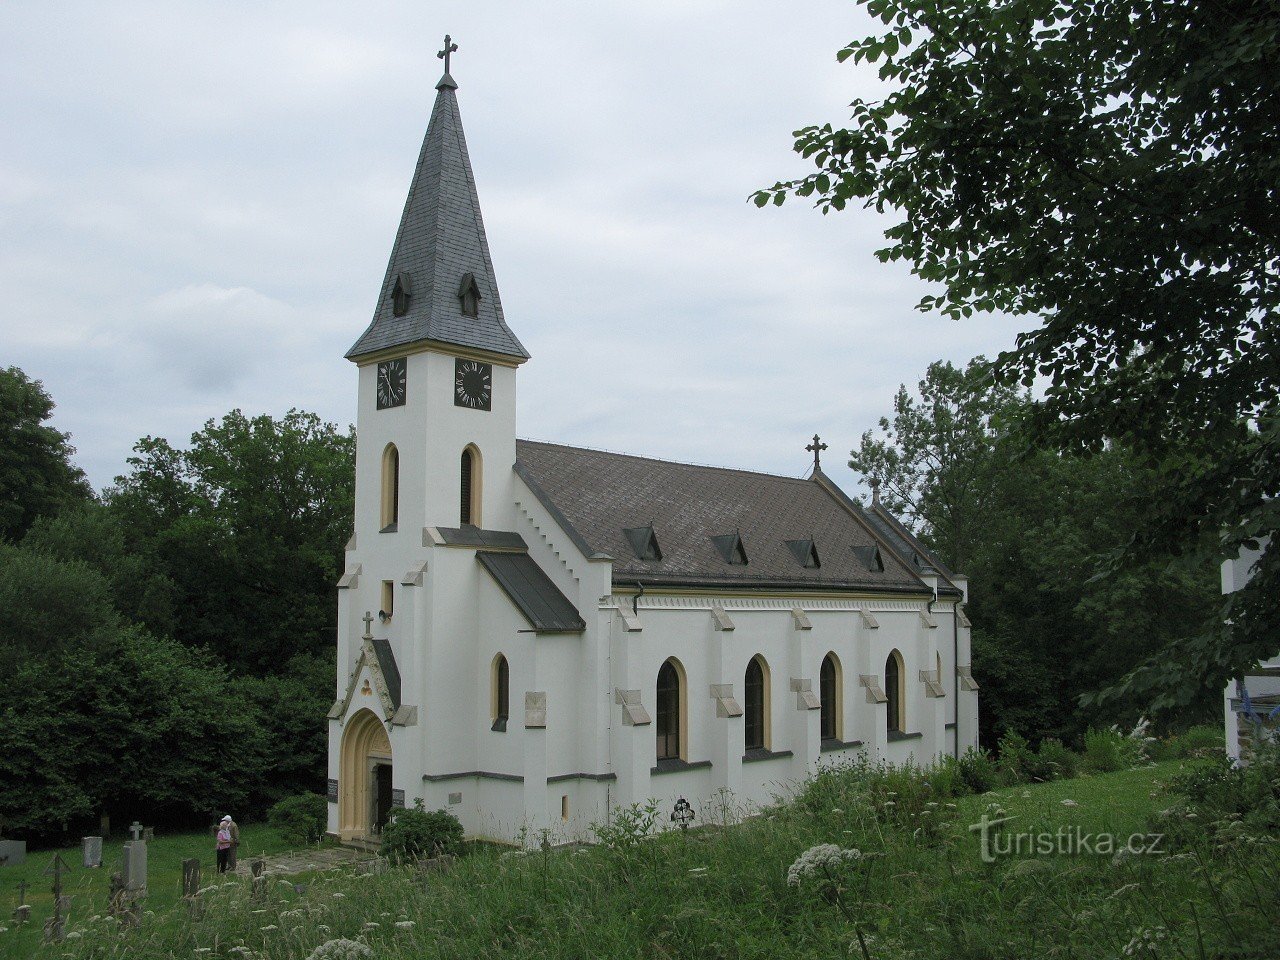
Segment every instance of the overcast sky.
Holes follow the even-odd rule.
[[[138,438],[153,434],[181,444],[208,419],[233,409],[280,414],[295,406],[343,425],[354,421],[356,369],[341,356],[369,322],[441,71],[435,55],[445,31],[459,44],[453,72],[506,318],[533,356],[520,373],[519,432],[524,437],[799,476],[811,462],[803,447],[816,431],[831,445],[823,466],[854,493],[846,453],[888,408],[898,383],[915,383],[933,359],[960,361],[1009,347],[1019,324],[999,317],[957,322],[913,310],[925,289],[902,265],[882,265],[872,255],[891,220],[860,210],[824,217],[802,201],[760,211],[746,200],[754,189],[805,172],[789,134],[809,122],[845,122],[850,98],[876,90],[872,67],[835,64],[836,50],[873,27],[852,1],[818,0],[785,6],[761,0],[374,2],[60,2],[6,3],[0,34],[0,365],[16,364],[44,383],[58,404],[54,425],[72,434],[78,461],[97,488],[112,482]]]

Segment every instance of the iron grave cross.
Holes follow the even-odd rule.
[[[438,58],[444,60],[444,70],[446,74],[450,74],[450,59],[451,53],[458,51],[457,43],[452,43],[450,35],[446,35],[444,39],[444,49],[436,54]]]
[[[819,436],[815,433],[812,443],[806,446],[806,450],[812,452],[814,456],[814,469],[820,469],[820,453],[828,448],[828,444],[820,442]]]

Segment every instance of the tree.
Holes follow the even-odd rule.
[[[213,649],[236,671],[278,673],[294,653],[329,654],[334,638],[334,588],[353,517],[354,436],[308,413],[292,411],[279,420],[264,415],[252,419],[235,410],[217,422],[211,420],[192,436],[189,449],[179,450],[163,439],[144,437],[129,460],[131,471],[106,493],[107,503],[131,538],[130,547],[146,556],[150,567],[177,587],[174,618],[165,630],[185,644]]]
[[[879,258],[908,261],[922,279],[942,286],[919,304],[957,318],[995,309],[1041,321],[997,361],[1001,377],[1028,385],[1042,377],[1048,385],[1030,420],[1038,440],[1065,450],[1101,450],[1121,440],[1152,474],[1158,508],[1131,541],[1132,556],[1198,551],[1204,564],[1280,532],[1280,281],[1280,134],[1280,19],[1271,0],[1149,0],[1015,0],[993,5],[913,0],[862,0],[886,30],[842,49],[837,59],[880,64],[879,76],[893,88],[881,101],[854,100],[851,127],[813,126],[797,131],[795,149],[817,165],[814,174],[757,193],[759,205],[810,196],[825,213],[855,201],[902,214]],[[1172,643],[1111,690],[1167,705],[1188,704],[1203,690],[1273,653],[1280,625],[1280,548],[1267,551],[1249,588],[1230,599],[1222,629]]]
[[[75,451],[68,443],[69,436],[46,424],[52,414],[55,405],[40,381],[33,381],[17,366],[0,370],[0,540],[15,540],[21,537],[38,517],[53,514],[65,505],[86,501],[94,496],[83,473],[70,460]]]
[[[880,497],[888,510],[901,518],[917,533],[926,532],[930,543],[944,561],[958,570],[966,568],[980,534],[992,488],[990,472],[997,465],[993,454],[1002,437],[999,421],[1022,415],[1026,404],[1012,388],[993,382],[989,363],[979,356],[962,372],[949,363],[934,362],[918,385],[918,401],[902,385],[894,399],[894,419],[880,418],[880,440],[870,431],[864,432],[859,449],[852,452],[849,467],[880,482]]]
[[[993,381],[980,357],[963,372],[946,363],[931,364],[916,397],[900,388],[893,419],[882,419],[878,436],[869,430],[849,459],[851,468],[880,481],[886,508],[904,511],[916,531],[948,565],[971,577],[969,615],[973,622],[974,668],[983,690],[982,735],[990,743],[1011,729],[1035,739],[1051,736],[1078,741],[1088,726],[1133,719],[1152,710],[1147,700],[1081,704],[1079,699],[1102,688],[1158,650],[1200,630],[1215,608],[1215,586],[1211,572],[1163,554],[1106,573],[1108,558],[1123,548],[1129,531],[1145,524],[1152,476],[1124,447],[1115,444],[1097,453],[1060,454],[1034,446],[1028,427],[1031,398]],[[1212,689],[1165,719],[1196,719],[1221,701]]]

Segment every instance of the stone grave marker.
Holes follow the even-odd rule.
[[[82,838],[82,864],[84,868],[97,868],[102,866],[103,844],[103,838],[99,836],[88,836]]]
[[[142,840],[148,843],[154,841],[154,827],[145,827],[143,830]]]
[[[59,854],[55,854],[52,863],[44,872],[45,876],[53,875],[53,881],[52,889],[54,904],[54,915],[44,923],[43,934],[46,941],[62,941],[65,928],[65,915],[70,906],[70,898],[63,895],[62,890],[62,878],[67,866]]]
[[[133,840],[138,841],[142,839],[144,829],[140,822],[135,820],[129,827]]]
[[[19,884],[18,903],[13,913],[13,919],[16,924],[20,925],[24,924],[30,920],[31,908],[26,902],[27,881],[23,880]]]
[[[147,882],[147,845],[140,838],[124,843],[123,852],[123,866],[122,875],[126,891],[130,893],[138,893],[146,890]]]
[[[201,872],[201,866],[199,858],[191,858],[182,860],[182,897],[187,898],[195,898],[200,890]]]

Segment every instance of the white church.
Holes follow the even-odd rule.
[[[697,814],[723,789],[745,808],[760,807],[825,765],[856,757],[926,763],[977,744],[978,695],[971,671],[965,578],[949,571],[876,502],[867,509],[841,491],[819,466],[822,446],[814,437],[812,472],[805,480],[516,439],[517,372],[531,358],[504,318],[447,60],[372,321],[346,356],[359,366],[354,532],[338,586],[337,699],[328,715],[328,832],[346,842],[373,840],[396,808],[423,803],[456,814],[469,836],[516,842],[548,829],[556,840],[583,838],[623,806],[655,800],[665,815],[683,797]]]

